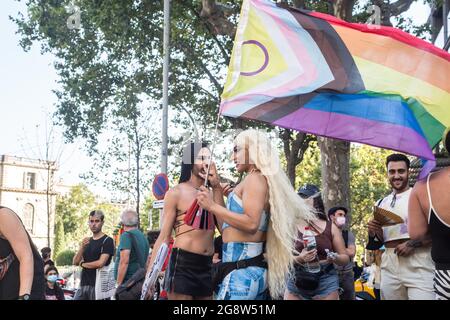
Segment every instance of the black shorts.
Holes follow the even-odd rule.
[[[212,256],[206,256],[189,252],[179,248],[173,248],[171,254],[170,260],[165,274],[164,287],[167,292],[174,292],[180,294],[188,295],[196,297],[203,297],[212,296],[213,292],[212,279]]]

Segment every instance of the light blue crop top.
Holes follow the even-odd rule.
[[[243,214],[243,210],[242,201],[234,192],[231,192],[228,197],[227,204],[227,209],[237,214]],[[260,223],[258,229],[260,231],[266,232],[268,229],[269,219],[269,215],[265,212],[267,211],[263,210],[261,217]],[[224,222],[222,226],[222,230],[223,230],[231,225]]]

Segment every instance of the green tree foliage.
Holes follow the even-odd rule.
[[[57,266],[65,266],[72,265],[72,262],[74,255],[77,253],[73,250],[65,250],[61,252],[56,256],[55,262]]]
[[[141,226],[143,231],[152,230],[159,230],[159,220],[160,210],[158,209],[153,209],[153,203],[156,199],[151,195],[145,199],[145,201],[143,205],[143,211],[145,214],[143,215],[142,222]],[[150,220],[152,225],[150,227]],[[151,215],[151,219],[150,219],[150,215]]]
[[[312,184],[316,185],[320,187],[321,183],[320,155],[320,151],[317,145],[317,141],[313,141],[308,149],[305,153],[304,158],[300,165],[297,167],[296,174],[296,184],[295,182],[296,189],[305,184]]]
[[[362,145],[352,145],[351,151],[350,170],[351,215],[350,226],[356,237],[357,251],[357,256],[360,257],[367,242],[367,222],[372,218],[373,207],[377,200],[385,196],[390,192],[389,185],[386,173],[385,160],[387,156],[393,153],[393,151]]]
[[[149,192],[150,185],[149,183],[156,170],[156,165],[159,155],[153,152],[159,148],[159,136],[155,138],[153,128],[158,125],[159,118],[155,112],[146,105],[140,106],[141,114],[139,121],[136,119],[114,119],[110,135],[106,139],[105,143],[97,147],[98,152],[93,156],[94,164],[90,171],[84,174],[83,178],[87,181],[94,183],[100,180],[105,188],[111,192],[111,197],[122,201],[128,201],[132,199],[136,205],[136,210],[140,215],[140,210],[142,203],[142,198],[144,194]]]
[[[72,188],[68,195],[58,197],[56,205],[56,219],[62,221],[66,247],[73,250],[77,250],[82,239],[92,235],[88,227],[89,212],[93,210],[102,210],[105,214],[105,222],[103,228],[104,233],[111,235],[119,219],[120,210],[123,206],[104,202],[96,198],[92,192],[84,184],[80,184]]]
[[[69,0],[50,1],[40,0],[30,0],[27,4],[27,14],[13,18],[22,36],[21,45],[27,51],[35,40],[40,43],[43,52],[51,52],[58,58],[55,67],[60,79],[61,89],[57,90],[57,120],[66,127],[66,136],[71,140],[77,137],[84,137],[95,147],[99,135],[106,127],[108,118],[139,118],[136,107],[144,98],[161,99],[162,85],[162,42],[163,1],[139,1],[127,0],[110,2],[104,1],[78,0],[73,3],[79,8],[80,25],[72,29],[68,29],[67,22],[75,13],[68,11]],[[171,1],[171,63],[170,84],[170,104],[173,109],[179,110],[183,105],[199,123],[212,124],[218,111],[218,104],[233,39],[229,36],[216,35],[207,20],[201,17],[202,6],[200,1]],[[239,11],[240,1],[232,1],[230,11],[232,21]]]
[[[53,253],[54,257],[58,256],[59,253],[65,248],[66,244],[65,234],[64,229],[64,225],[61,216],[57,215],[56,217],[56,221],[54,235],[55,233],[55,239]]]

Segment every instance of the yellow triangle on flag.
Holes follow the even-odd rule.
[[[255,8],[249,6],[248,18],[240,39],[236,39],[230,63],[230,66],[223,94],[221,99],[228,99],[249,91],[271,80],[279,74],[286,72],[289,67],[285,58],[280,52],[277,44],[268,33],[264,24],[260,16],[261,12],[256,12]],[[233,85],[233,73],[237,79]],[[239,58],[239,61],[234,60]],[[238,38],[239,34],[235,36]]]

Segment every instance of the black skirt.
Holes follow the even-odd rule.
[[[203,297],[212,296],[213,292],[212,279],[212,256],[206,256],[189,252],[179,248],[173,248],[167,270],[165,276],[164,285],[165,289],[168,293],[173,291],[175,293],[193,296],[194,297]]]

